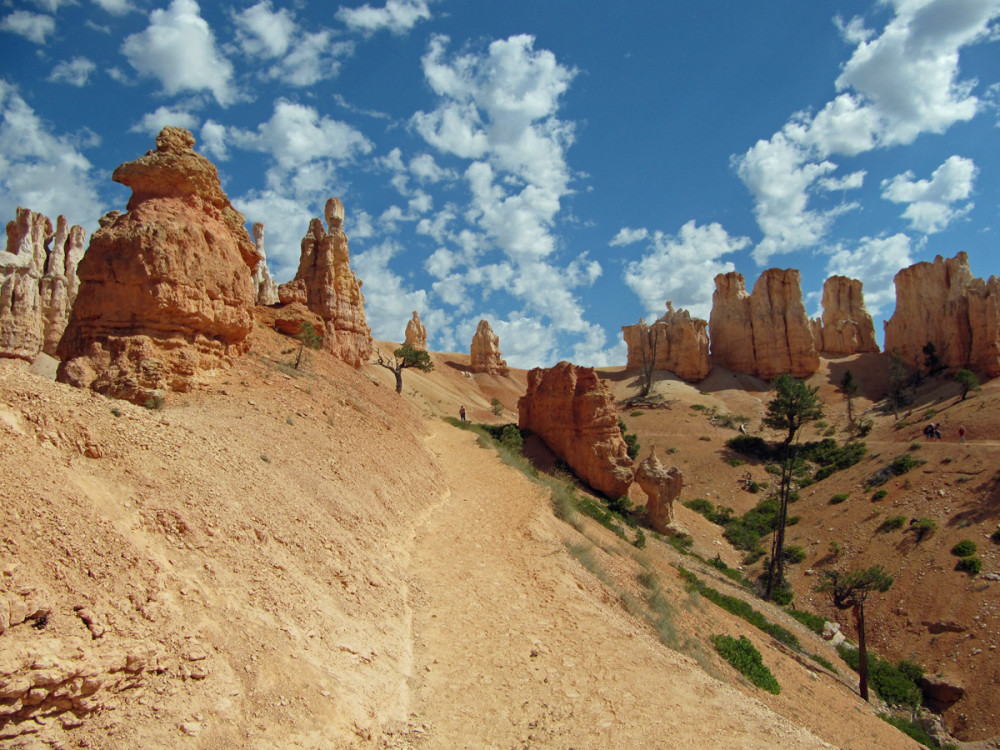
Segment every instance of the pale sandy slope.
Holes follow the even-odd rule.
[[[523,747],[627,747],[804,748],[831,747],[810,732],[783,719],[758,702],[707,676],[692,660],[662,646],[647,628],[628,617],[566,551],[562,541],[569,528],[554,519],[544,490],[502,464],[496,454],[478,447],[474,436],[440,422],[433,425],[429,441],[450,491],[417,533],[413,558],[414,658],[411,710],[428,728],[423,746],[440,748]]]

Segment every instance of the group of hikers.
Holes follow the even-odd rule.
[[[942,440],[941,425],[940,423],[929,423],[923,430],[924,436],[929,440]],[[958,436],[961,443],[965,443],[967,431],[964,425],[960,425],[958,429]]]

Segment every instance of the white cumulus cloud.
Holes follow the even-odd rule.
[[[45,37],[55,32],[55,19],[51,16],[23,10],[17,10],[4,17],[0,22],[0,31],[5,31],[17,34],[26,38],[36,44],[43,45],[47,42]]]
[[[193,0],[172,0],[168,8],[153,10],[150,14],[150,23],[144,31],[128,36],[122,46],[122,51],[134,69],[141,74],[158,79],[167,95],[174,95],[187,91],[209,91],[222,106],[233,103],[237,97],[232,82],[234,71],[232,65],[217,48],[213,32],[201,15],[198,3]]]
[[[862,237],[854,247],[839,245],[833,248],[826,266],[827,276],[842,275],[862,281],[864,300],[869,313],[875,318],[894,307],[895,299],[894,275],[901,269],[913,264],[911,239],[906,235],[899,233],[885,237]]]
[[[929,180],[915,180],[913,173],[909,171],[882,182],[882,197],[895,203],[908,204],[902,216],[909,220],[911,228],[925,234],[940,232],[956,219],[966,215],[973,207],[972,202],[965,202],[971,194],[978,171],[972,159],[953,155],[936,169]]]
[[[141,132],[156,136],[166,125],[181,127],[194,131],[198,126],[200,118],[182,109],[177,109],[165,106],[161,106],[151,113],[146,113],[139,122],[130,127],[130,132]]]
[[[388,0],[384,7],[372,7],[367,3],[357,8],[340,7],[334,16],[352,30],[369,36],[383,29],[397,35],[408,33],[419,21],[431,19],[431,14],[426,0]]]
[[[81,88],[87,84],[90,76],[96,68],[96,64],[84,57],[75,57],[70,60],[58,63],[53,69],[48,78],[49,82],[63,82]]]
[[[721,258],[726,255],[743,249],[750,243],[747,237],[731,237],[719,223],[699,226],[692,220],[683,225],[677,235],[668,235],[657,230],[650,237],[648,252],[639,260],[628,263],[624,273],[625,282],[639,298],[647,314],[654,320],[665,312],[666,301],[672,301],[675,307],[687,309],[693,315],[707,320],[710,315],[715,276],[735,269],[734,264]]]

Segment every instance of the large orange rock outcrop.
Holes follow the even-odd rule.
[[[924,360],[923,347],[928,343],[934,344],[937,355],[943,364],[952,369],[967,368],[986,373],[990,377],[1000,376],[1000,279],[992,275],[987,282],[972,276],[966,252],[960,252],[950,260],[937,256],[933,262],[921,262],[901,270],[895,275],[896,307],[892,318],[885,323],[885,352],[898,352],[903,360],[915,366],[922,366]]]
[[[195,138],[183,128],[165,127],[156,139],[156,150],[117,168],[111,178],[133,189],[125,214],[113,212],[105,216],[77,270],[81,284],[67,328],[57,351],[62,361],[58,375],[61,381],[142,404],[166,390],[189,391],[201,373],[216,368],[247,350],[256,297],[252,276],[259,259],[241,213],[234,209],[221,188],[216,166],[193,150]]]
[[[419,317],[418,311],[413,311],[411,320],[406,324],[404,345],[413,347],[414,349],[423,350],[427,350],[427,332]]]
[[[64,332],[79,285],[76,268],[84,252],[86,234],[82,227],[75,225],[70,227],[65,217],[59,215],[54,234],[50,219],[41,214],[19,207],[15,219],[6,224],[7,243],[5,252],[0,253],[0,356],[32,360],[40,351],[55,357],[58,344]]]
[[[362,284],[351,270],[347,235],[343,232],[344,210],[342,202],[335,197],[329,199],[325,207],[326,229],[319,218],[312,219],[307,233],[301,243],[301,255],[297,274],[291,282],[279,286],[278,293],[281,304],[302,303],[322,319],[323,348],[356,368],[368,361],[373,351],[373,343],[370,329],[366,321]]]
[[[796,269],[775,269],[765,270],[755,284],[751,294],[746,294],[744,277],[736,271],[717,275],[709,326],[713,363],[731,370],[770,379],[785,372],[798,377],[807,377],[818,370],[819,359],[802,299],[800,277]]]
[[[470,365],[473,372],[505,376],[509,375],[509,369],[506,363],[502,358],[499,346],[499,338],[493,331],[488,321],[480,320],[470,348]]]
[[[519,427],[536,433],[553,452],[570,466],[579,479],[611,499],[626,495],[633,480],[633,468],[619,426],[614,400],[608,385],[599,379],[594,369],[575,365],[564,361],[549,369],[535,368],[528,373],[527,392],[518,402]]]
[[[653,529],[663,534],[683,532],[675,522],[673,508],[673,503],[680,495],[683,485],[683,475],[677,467],[666,468],[656,455],[655,450],[651,450],[650,455],[641,462],[635,474],[635,481],[647,496],[647,515]]]
[[[683,309],[673,310],[672,302],[667,301],[667,313],[651,325],[647,325],[641,318],[638,324],[622,327],[623,338],[628,348],[627,371],[642,369],[646,358],[653,355],[653,369],[670,371],[686,381],[695,382],[705,379],[711,370],[709,341],[707,331],[707,321],[692,317],[688,311]]]
[[[824,282],[822,300],[823,318],[810,320],[816,351],[841,356],[880,351],[875,337],[874,323],[864,303],[861,281],[842,276],[831,276]]]

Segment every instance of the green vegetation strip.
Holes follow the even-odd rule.
[[[891,705],[916,707],[920,705],[922,698],[922,692],[916,682],[923,674],[922,666],[908,660],[902,660],[894,664],[868,650],[869,683],[882,700]],[[855,671],[859,670],[860,657],[858,649],[841,643],[836,649],[841,658]]]
[[[781,688],[776,678],[764,664],[760,653],[745,636],[740,636],[739,640],[723,635],[713,635],[711,639],[718,653],[754,684],[770,693],[777,695],[781,693]]]
[[[800,643],[795,635],[783,627],[769,621],[760,613],[743,600],[733,596],[723,594],[705,584],[693,573],[681,566],[676,567],[689,590],[694,590],[716,605],[741,618],[782,643],[797,651],[801,651]]]

